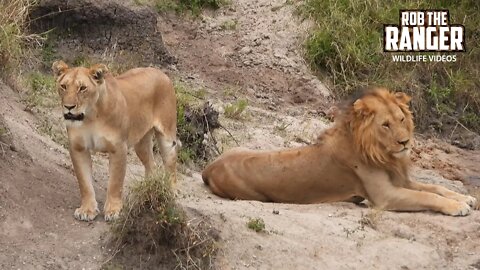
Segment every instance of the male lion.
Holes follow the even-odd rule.
[[[475,198],[457,193],[438,185],[420,183],[409,179],[408,173],[410,162],[409,156],[412,145],[414,124],[407,104],[411,98],[402,92],[392,93],[385,89],[379,88],[366,92],[337,113],[334,126],[323,133],[316,144],[293,149],[274,151],[255,151],[239,148],[226,152],[204,169],[202,176],[204,181],[216,195],[227,198],[273,202],[298,203],[314,203],[348,201],[366,198],[377,208],[395,211],[414,211],[431,210],[454,216],[468,215],[476,201]]]
[[[90,152],[94,151],[109,153],[109,177],[107,195],[104,209],[106,222],[115,219],[122,207],[122,191],[126,168],[128,146],[133,145],[136,153],[145,167],[146,174],[151,173],[155,166],[152,143],[152,137],[155,133],[165,167],[170,172],[171,182],[176,180],[176,96],[170,79],[161,71],[153,68],[138,68],[130,70],[116,77],[109,74],[106,66],[102,64],[95,65],[89,68],[79,67],[70,68],[62,61],[54,62],[52,68],[57,83],[58,91],[61,98],[69,141],[69,150],[81,193],[81,206],[74,211],[75,218],[86,221],[93,220],[99,212],[92,182],[92,162]]]

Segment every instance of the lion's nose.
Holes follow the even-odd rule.
[[[71,110],[75,108],[77,106],[75,105],[64,105],[64,106],[67,110]]]
[[[398,141],[398,143],[404,145],[405,146],[409,141],[409,139],[404,140]]]

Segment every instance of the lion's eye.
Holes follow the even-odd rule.
[[[403,123],[405,119],[404,116],[401,120],[402,124]]]
[[[79,89],[80,92],[82,92],[86,91],[87,87],[85,86],[81,86]]]
[[[390,126],[388,122],[384,122],[382,125],[383,127],[388,129]]]
[[[65,84],[61,84],[60,87],[64,90],[66,90],[66,85]]]

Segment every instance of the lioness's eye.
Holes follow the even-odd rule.
[[[403,123],[405,119],[404,116],[401,120],[402,124]]]
[[[66,85],[62,84],[59,86],[64,90],[66,90]]]
[[[382,126],[388,129],[389,128],[389,124],[390,123],[386,122],[382,124]]]
[[[81,86],[79,89],[80,92],[83,92],[87,89],[86,86]]]

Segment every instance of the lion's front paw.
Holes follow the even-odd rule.
[[[119,216],[120,211],[122,207],[122,203],[121,202],[117,202],[115,203],[107,203],[105,209],[104,215],[105,221],[109,222],[112,221],[116,220]]]
[[[469,206],[474,207],[475,207],[477,203],[477,199],[476,198],[472,196],[466,195],[465,197],[464,195],[463,202],[464,202],[468,204]]]
[[[455,203],[449,206],[444,213],[448,215],[455,216],[465,216],[470,214],[472,210],[472,208],[467,203],[461,202],[455,202]]]
[[[98,208],[96,206],[92,206],[86,207],[87,206],[82,206],[78,208],[77,208],[74,213],[74,217],[78,220],[83,221],[91,221],[95,219],[99,212]]]

